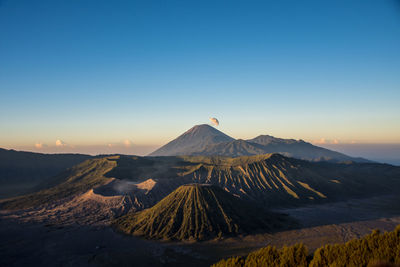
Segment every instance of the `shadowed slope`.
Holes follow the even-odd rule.
[[[257,155],[265,154],[263,146],[255,143],[251,143],[244,140],[238,139],[240,140],[235,140],[230,142],[226,142],[208,146],[203,150],[199,152],[192,154],[195,155],[213,155],[233,157]]]
[[[240,139],[229,142],[225,142],[211,145],[209,145],[202,150],[197,152],[191,153],[191,155],[218,156],[236,157],[243,156],[260,155],[270,153],[278,153],[290,157],[312,161],[319,161],[348,162],[352,161],[357,162],[371,162],[362,158],[354,158],[341,153],[329,150],[321,147],[315,146],[302,140],[286,139],[277,138],[267,135],[263,135],[250,140],[242,140]]]
[[[362,158],[354,158],[341,153],[313,145],[302,140],[286,139],[277,138],[267,135],[261,135],[253,139],[247,140],[235,139],[206,124],[195,126],[177,138],[148,155],[151,156],[191,156],[195,155],[236,157],[241,156],[260,155],[270,153],[279,153],[286,156],[311,161],[326,161],[343,162],[347,161],[362,162],[372,162]]]
[[[60,199],[83,193],[110,180],[110,178],[103,177],[105,176],[103,175],[112,169],[117,165],[114,161],[110,161],[105,158],[97,158],[88,160],[62,173],[49,182],[49,186],[50,188],[42,190],[38,192],[22,196],[4,200],[0,202],[0,206],[4,209],[25,208],[33,207],[39,205],[52,203]]]
[[[126,233],[141,236],[152,239],[199,240],[211,239],[217,237],[253,232],[259,230],[267,231],[276,228],[285,220],[283,215],[268,213],[264,213],[258,209],[224,191],[218,187],[210,185],[191,184],[181,186],[162,200],[152,208],[133,214],[126,215],[116,220],[115,225],[118,229]]]
[[[309,143],[302,140],[287,139],[277,138],[272,136],[266,135],[261,135],[253,139],[247,140],[248,142],[262,146],[264,153],[278,153],[295,158],[313,161],[319,161],[323,160],[328,161],[338,161],[371,162],[371,161],[361,158],[357,158],[351,157],[341,153],[313,145]]]
[[[10,197],[42,189],[41,184],[49,180],[54,176],[65,170],[90,158],[92,156],[79,154],[46,154],[20,151],[8,150],[0,148],[0,198],[6,197]]]

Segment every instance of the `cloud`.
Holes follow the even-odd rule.
[[[322,139],[316,140],[313,142],[316,144],[326,144],[326,139],[324,138],[320,138]]]
[[[219,122],[217,118],[211,117],[209,119],[211,123],[215,125],[215,126],[219,126]]]
[[[47,145],[40,142],[35,144],[35,148],[39,149],[43,149],[41,148],[47,147]]]
[[[58,140],[57,139],[55,143],[57,147],[65,147],[67,144],[63,141],[59,139]]]
[[[123,145],[126,147],[128,147],[132,146],[132,142],[129,140],[127,139],[123,141]]]
[[[335,145],[340,143],[341,142],[337,139],[331,140],[323,138],[318,139],[320,140],[316,140],[312,143],[317,144],[321,144],[319,145],[328,144],[335,144]]]
[[[128,148],[133,146],[133,142],[131,140],[127,139],[124,140],[116,142],[111,142],[106,144],[107,147],[110,148],[119,148],[124,147]]]

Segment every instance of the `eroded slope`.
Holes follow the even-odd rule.
[[[210,239],[223,236],[254,232],[258,230],[267,231],[275,229],[289,221],[283,215],[279,215],[272,213],[267,213],[228,193],[216,186],[200,184],[182,185],[154,206],[154,207],[132,214],[125,215],[115,221],[116,228],[126,233],[141,236],[152,239],[199,240]]]

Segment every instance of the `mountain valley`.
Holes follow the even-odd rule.
[[[400,167],[349,157],[339,153],[314,146],[301,140],[281,139],[265,135],[249,140],[236,140],[209,126],[202,125],[194,127],[166,146],[148,156],[118,155],[100,155],[96,156],[76,155],[46,155],[42,157],[72,157],[76,164],[65,161],[66,166],[54,164],[50,159],[46,163],[60,169],[48,173],[30,193],[0,200],[0,220],[4,228],[1,233],[6,237],[9,231],[18,236],[18,232],[25,233],[24,228],[32,229],[32,239],[38,235],[45,236],[51,247],[74,249],[68,245],[54,245],[61,236],[70,242],[75,242],[84,231],[88,232],[87,246],[95,246],[94,250],[84,249],[83,261],[108,266],[115,262],[127,265],[135,254],[139,266],[174,266],[188,262],[201,266],[206,266],[222,258],[245,254],[268,244],[284,245],[304,240],[312,248],[328,242],[344,241],[367,232],[374,226],[390,230],[393,225],[400,222],[400,201],[397,195],[400,187]],[[18,166],[17,161],[5,161],[3,171],[12,169],[11,173],[16,173]],[[21,162],[35,166],[21,153]],[[1,243],[3,251],[8,255],[13,253]],[[35,251],[30,240],[22,243]],[[130,246],[137,251],[122,247],[118,243]],[[45,167],[39,163],[37,174]],[[35,263],[40,263],[39,258],[34,258]],[[37,159],[42,154],[33,154]],[[175,155],[158,155],[170,153]],[[159,255],[160,261],[154,259]]]

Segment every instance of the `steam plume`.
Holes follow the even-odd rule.
[[[215,125],[215,126],[219,126],[219,122],[217,118],[211,117],[209,119],[211,123]]]

